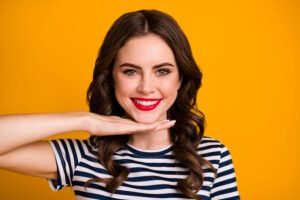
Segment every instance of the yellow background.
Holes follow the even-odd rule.
[[[212,1],[166,0],[136,0],[88,1],[67,1],[1,0],[0,6],[0,114],[57,112],[83,110],[88,110],[85,100],[86,91],[92,77],[92,72],[97,53],[104,36],[112,22],[123,13],[139,9],[156,8],[171,14],[179,23],[188,37],[195,57],[204,74],[203,85],[198,97],[198,104],[207,117],[206,135],[219,139],[229,148],[233,157],[241,199],[259,200],[300,199],[299,168],[299,135],[300,110],[299,106],[300,44],[300,5],[299,1],[277,0]],[[75,199],[69,188],[56,193],[51,191],[45,179],[26,176],[0,170],[0,200],[39,199]],[[88,133],[73,133],[63,135],[63,137],[87,137]]]

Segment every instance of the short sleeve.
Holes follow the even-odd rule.
[[[67,186],[72,186],[72,181],[76,166],[77,166],[81,159],[85,154],[86,145],[86,141],[82,140],[70,139],[59,139],[57,140],[50,140],[49,142],[52,148],[55,157],[57,170],[57,180],[51,179],[47,179],[49,185],[53,191],[57,191]]]
[[[240,198],[237,187],[237,184],[235,172],[233,164],[232,158],[228,149],[222,143],[221,145],[221,152],[219,166],[217,170],[216,178],[215,178],[211,191],[211,199],[214,200],[239,200]]]

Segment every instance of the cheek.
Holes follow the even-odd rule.
[[[115,94],[117,98],[122,97],[126,97],[130,95],[135,87],[136,87],[135,81],[134,81],[127,79],[120,79],[116,78],[115,85]]]
[[[178,90],[178,81],[167,81],[164,83],[160,84],[160,87],[161,91],[166,98],[175,99],[176,99]]]

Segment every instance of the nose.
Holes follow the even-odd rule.
[[[155,81],[152,80],[151,76],[142,76],[142,78],[141,78],[138,86],[137,89],[138,92],[145,95],[148,95],[153,93],[155,88]]]

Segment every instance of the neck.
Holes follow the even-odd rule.
[[[129,144],[130,144],[140,149],[151,150],[160,149],[170,144],[171,144],[171,140],[169,130],[159,130],[161,131],[156,131],[140,133],[136,133],[131,135],[129,139]]]

